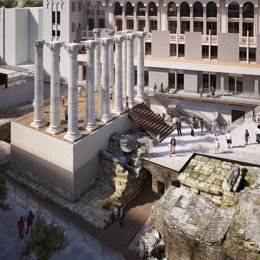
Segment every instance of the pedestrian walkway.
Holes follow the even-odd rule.
[[[195,137],[191,136],[191,130],[188,124],[183,123],[182,136],[178,136],[176,130],[171,133],[163,142],[154,147],[150,153],[151,157],[150,161],[163,166],[179,171],[186,163],[189,160],[193,153],[199,153],[216,156],[216,157],[226,159],[252,164],[260,165],[260,144],[257,143],[255,139],[255,133],[257,124],[251,120],[250,112],[246,116],[244,122],[231,131],[232,139],[232,148],[229,149],[226,142],[226,134],[218,134],[217,136],[220,142],[219,154],[215,154],[215,136],[209,132],[205,132],[201,133],[200,129],[194,129],[195,133]],[[173,136],[176,138],[176,153],[170,157],[169,156],[168,144]],[[250,135],[249,144],[245,146],[245,139],[244,137],[246,128],[248,130]]]

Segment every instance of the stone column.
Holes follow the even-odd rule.
[[[132,108],[134,105],[135,104],[134,99],[134,40],[136,36],[134,33],[131,33],[126,35],[127,47],[127,92],[126,96],[127,95],[129,99],[129,108]]]
[[[94,68],[95,80],[95,90],[98,91],[101,89],[101,76],[100,78],[101,72],[100,68],[101,50],[99,44],[95,49],[95,64]],[[98,40],[96,39],[100,38],[101,29],[94,29],[93,31],[95,40]]]
[[[109,83],[112,88],[114,87],[115,78],[114,73],[114,51],[113,36],[115,35],[115,31],[114,30],[110,30],[109,29],[108,34],[112,40],[112,42],[109,49],[109,65],[110,73],[109,71],[110,77],[110,83]]]
[[[61,42],[50,42],[45,45],[50,49],[52,54],[51,63],[51,78],[50,109],[50,123],[49,127],[46,131],[52,134],[57,134],[64,130],[61,126],[60,113],[60,75],[59,60],[60,50],[61,46],[65,43]]]
[[[86,61],[86,108],[85,123],[83,127],[85,129],[91,131],[95,130],[98,126],[96,125],[95,116],[95,92],[94,94],[95,88],[94,67],[94,50],[99,47],[99,41],[89,40],[87,41],[82,42],[86,49],[87,60]]]
[[[125,37],[123,36],[115,36],[114,39],[116,49],[115,50],[115,84],[114,99],[115,103],[114,104],[114,108],[113,112],[117,114],[121,114],[124,110],[123,105],[122,84],[122,77],[123,79],[122,70],[122,44],[125,39]]]
[[[36,67],[34,85],[34,118],[32,123],[31,124],[32,127],[38,128],[42,127],[46,125],[46,122],[44,118],[44,90],[43,69],[43,48],[45,41],[41,40],[38,40],[33,42],[35,47],[35,63]]]
[[[112,118],[110,111],[110,106],[109,87],[109,48],[112,41],[110,38],[101,38],[100,41],[102,52],[102,80],[101,99],[101,121],[107,122],[111,120]]]
[[[81,44],[73,43],[69,44],[62,45],[64,46],[64,47],[67,51],[69,55],[69,66],[68,87],[68,129],[66,134],[64,138],[72,142],[76,141],[77,140],[81,137],[81,135],[78,129],[78,97],[77,84],[78,80],[77,73],[77,68],[78,64],[77,59],[78,52],[81,48]]]
[[[137,38],[138,45],[137,62],[137,100],[143,102],[144,100],[144,39],[147,33],[145,32],[139,32],[136,34]]]

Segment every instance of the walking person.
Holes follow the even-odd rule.
[[[204,126],[204,122],[203,118],[200,118],[199,122],[200,122],[201,133],[202,131],[203,133]]]
[[[256,135],[256,142],[259,143],[260,143],[260,125],[258,125],[255,133]]]
[[[26,234],[28,234],[31,226],[33,225],[34,217],[34,215],[31,210],[28,212],[27,221],[27,227]]]
[[[66,106],[64,110],[64,116],[66,121],[68,121],[68,106]]]
[[[18,222],[17,221],[17,226],[19,233],[19,238],[21,238],[21,240],[24,236],[24,231],[25,219],[21,216]]]
[[[111,85],[109,90],[110,96],[110,100],[114,99],[113,98],[113,89]]]
[[[163,83],[162,82],[160,87],[161,89],[161,93],[165,92],[164,91],[163,87]]]
[[[226,139],[228,147],[229,148],[231,148],[232,141],[232,137],[230,133],[230,131],[228,131],[228,133],[226,135]]]
[[[66,105],[65,104],[65,95],[63,94],[62,93],[61,98],[62,106]]]
[[[203,87],[201,86],[199,91],[200,95],[200,98],[203,98]]]
[[[181,121],[179,118],[177,121],[177,132],[179,137],[179,135],[182,136],[182,131],[181,130],[182,126]]]
[[[218,154],[219,153],[220,143],[218,139],[219,138],[215,138],[215,154]]]
[[[157,85],[155,81],[154,86],[154,91],[155,93],[157,89]]]
[[[191,126],[191,136],[195,137],[195,135],[194,130],[192,124]]]
[[[255,122],[256,122],[256,118],[255,109],[252,109],[252,121]]]
[[[175,153],[176,139],[173,137],[172,137],[168,146],[169,146],[169,156],[170,158],[172,154],[176,154]]]
[[[125,104],[126,110],[129,110],[129,105],[128,101],[129,97],[127,95],[125,99]]]
[[[211,87],[211,97],[214,98],[215,98],[215,89],[212,85]]]
[[[256,119],[255,121],[259,126],[260,122],[260,114],[259,112],[256,116]]]
[[[119,210],[118,221],[121,227],[122,228],[123,228],[124,220],[124,211],[122,207],[120,207]]]
[[[250,136],[248,130],[246,130],[245,133],[245,145],[248,145],[248,143]]]

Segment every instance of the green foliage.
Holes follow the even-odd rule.
[[[5,211],[10,210],[9,205],[5,202],[7,198],[7,190],[8,190],[6,186],[6,179],[2,176],[0,176],[0,210]]]
[[[63,250],[69,245],[69,241],[64,229],[54,224],[47,224],[45,219],[42,217],[37,217],[35,222],[30,231],[30,237],[25,245],[22,250],[21,255],[24,259],[30,259],[30,257],[33,253],[37,258],[39,260],[46,260],[50,259],[50,257],[56,253],[58,253]]]
[[[17,7],[38,7],[43,6],[43,0],[0,0],[0,7],[10,8]]]

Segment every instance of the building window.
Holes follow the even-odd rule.
[[[234,75],[230,75],[229,78],[229,91],[235,93],[235,94],[238,93],[242,93],[243,91],[243,80],[242,76]]]
[[[55,24],[56,22],[56,18],[55,20],[56,16],[56,15],[54,11],[52,11],[52,23]]]
[[[211,31],[211,35],[217,35],[217,22],[207,22],[207,36],[209,33],[209,29]]]
[[[57,30],[57,37],[60,37],[60,30]]]
[[[190,17],[190,8],[188,3],[186,2],[182,2],[180,6],[180,16],[183,17]]]
[[[52,37],[55,37],[55,30],[52,30]]]
[[[144,72],[144,86],[148,86],[149,84],[149,73],[146,69]]]
[[[134,9],[131,3],[129,2],[127,2],[126,7],[126,16],[133,16]]]
[[[60,11],[58,11],[57,14],[57,24],[60,24]]]
[[[89,30],[93,30],[94,28],[94,19],[88,19],[89,29]]]
[[[74,2],[72,2],[72,12],[75,12],[76,10],[76,3]]]
[[[209,2],[206,6],[206,17],[217,17],[217,5],[213,2]]]
[[[252,3],[248,2],[246,2],[243,6],[243,18],[254,18],[254,5]]]
[[[175,34],[177,33],[177,21],[169,21],[168,24],[168,29],[170,33]]]
[[[202,48],[202,58],[209,58],[209,46],[205,45],[207,46],[203,45]]]
[[[122,14],[122,7],[119,2],[116,2],[114,11],[114,15],[117,16],[121,16]]]
[[[228,22],[228,33],[239,33],[239,23],[237,22]]]
[[[145,20],[138,20],[138,31],[144,31],[145,25]]]
[[[242,34],[243,36],[247,36],[247,30],[249,34],[249,37],[253,37],[254,36],[253,33],[254,35],[253,29],[254,31],[254,24],[252,23],[243,23],[243,30]]]
[[[177,8],[175,3],[171,2],[170,2],[168,6],[168,16],[175,16],[176,18],[177,14]]]
[[[134,28],[134,24],[133,20],[127,20],[127,29],[132,30]]]
[[[185,34],[185,32],[189,32],[190,30],[190,21],[181,21],[181,34]]]
[[[157,21],[155,20],[150,20],[150,29],[149,27],[151,33],[152,30],[157,30]]]
[[[178,56],[180,57],[184,57],[185,55],[185,45],[183,44],[179,44],[178,49]]]
[[[201,3],[200,2],[196,2],[193,7],[193,17],[203,17],[203,7]]]
[[[176,56],[176,44],[170,44],[170,56]]]
[[[228,18],[239,18],[239,4],[235,2],[233,2],[229,4],[228,9]]]
[[[240,47],[239,50],[239,60],[242,61],[246,61],[247,57],[247,49],[244,47]]]
[[[154,2],[152,2],[149,4],[148,15],[149,16],[157,16],[157,8]]]
[[[184,74],[177,74],[177,89],[179,90],[183,90],[184,88]]]
[[[137,8],[137,16],[145,16],[145,7],[143,3],[141,2],[139,2]]]
[[[122,20],[120,19],[116,19],[116,26],[118,31],[121,31],[122,29]]]
[[[256,48],[249,48],[249,61],[251,62],[255,62],[256,60]]]
[[[168,76],[168,84],[169,90],[171,88],[175,88],[175,73],[169,73]]]
[[[81,12],[82,7],[82,3],[80,2],[78,2],[78,11]]]
[[[211,46],[211,59],[218,59],[218,46]]]
[[[203,22],[198,22],[194,21],[194,25],[193,30],[195,32],[201,32],[203,35]]]
[[[151,55],[151,43],[146,42],[145,45],[145,55]]]
[[[99,19],[98,22],[99,20],[98,24],[99,28],[105,28],[105,20],[103,19]]]
[[[72,23],[72,27],[71,31],[74,32],[76,31],[75,24],[75,22]]]

